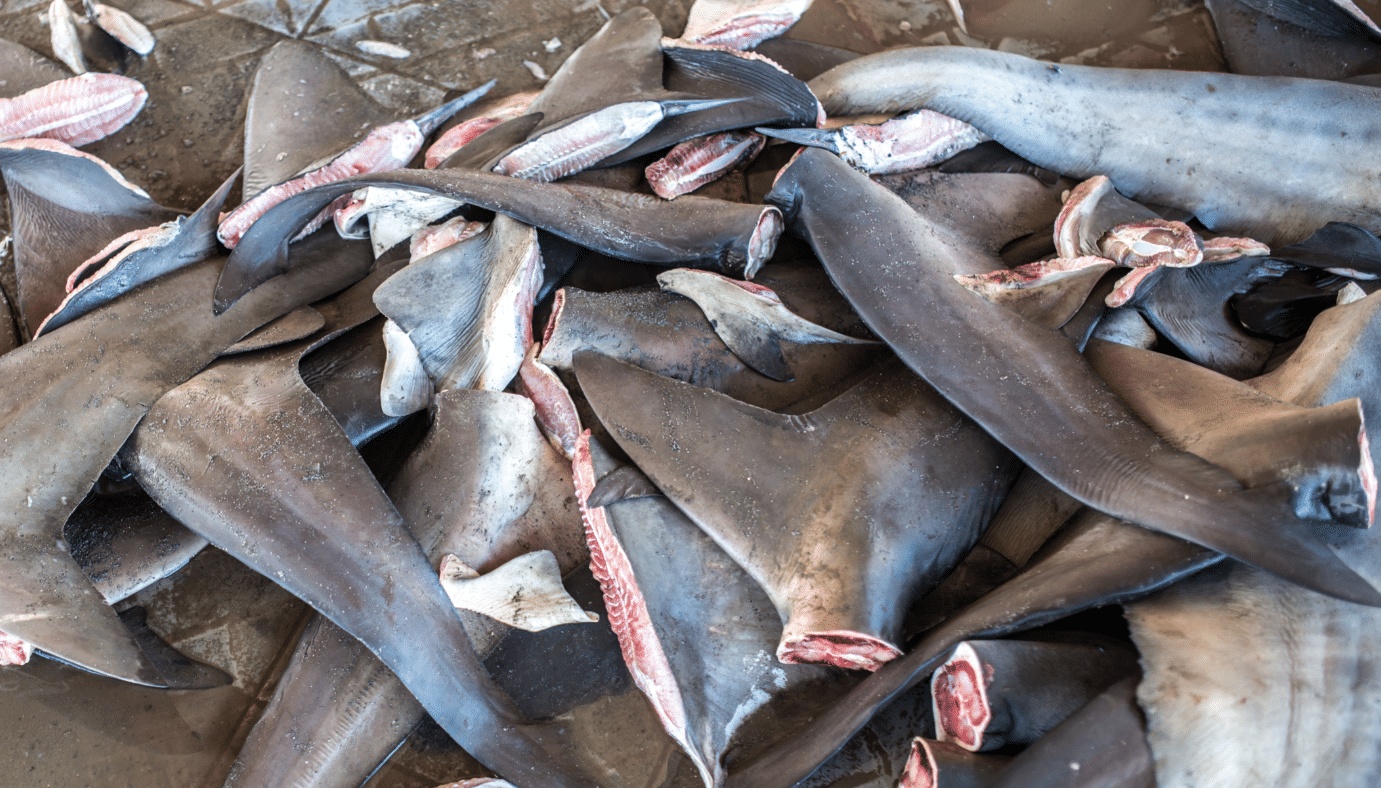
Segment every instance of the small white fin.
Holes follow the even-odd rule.
[[[559,567],[555,556],[550,550],[540,550],[520,556],[481,576],[453,555],[447,554],[441,562],[440,582],[456,608],[473,611],[526,631],[534,632],[565,624],[597,622],[600,618],[597,614],[585,611],[570,597],[561,583]]]
[[[1350,282],[1337,292],[1337,305],[1341,306],[1355,302],[1364,299],[1367,295],[1365,291],[1358,285],[1354,282]]]
[[[360,204],[351,204],[351,222],[358,222],[361,217],[368,217],[369,235],[376,259],[397,244],[410,239],[414,233],[461,207],[465,203],[442,196],[409,190],[369,187],[355,193]]]
[[[422,365],[417,349],[405,332],[389,319],[384,325],[383,334],[387,356],[381,382],[380,397],[382,410],[387,416],[400,417],[422,410],[430,404],[433,391],[432,383]]]

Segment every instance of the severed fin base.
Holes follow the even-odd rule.
[[[973,753],[947,742],[917,737],[912,741],[912,749],[897,788],[987,788],[995,783],[1011,759],[1006,756]]]
[[[776,651],[779,661],[790,664],[823,664],[844,669],[859,669],[873,672],[902,654],[899,648],[876,637],[856,632],[838,631],[812,632],[793,638],[784,636]]]
[[[976,752],[982,747],[984,733],[993,716],[987,696],[987,683],[982,662],[970,643],[964,642],[957,647],[949,660],[936,669],[931,682],[932,702],[938,740],[951,742],[967,750]]]

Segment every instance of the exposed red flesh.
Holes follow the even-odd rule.
[[[954,275],[954,278],[966,287],[980,293],[996,290],[1010,290],[1030,288],[1041,284],[1058,275],[1100,265],[1111,265],[1112,261],[1097,256],[1086,256],[1075,258],[1057,258],[1047,261],[1041,261],[1020,266],[1014,269],[1000,269],[986,274],[976,275]]]
[[[143,239],[160,231],[160,225],[131,231],[124,234],[112,241],[103,249],[77,266],[66,280],[65,290],[70,293],[80,284],[91,279],[94,269],[99,268],[103,261],[120,251],[123,247],[133,246]]]
[[[1078,230],[1079,220],[1088,204],[1096,203],[1102,194],[1112,188],[1110,180],[1105,176],[1097,175],[1079,184],[1065,196],[1062,208],[1054,224],[1054,241],[1057,253],[1060,257],[1075,258],[1083,255],[1078,238]]]
[[[930,743],[921,737],[913,739],[911,753],[907,761],[901,778],[898,784],[898,788],[937,788],[938,778],[938,769],[930,749]]]
[[[542,346],[535,341],[529,348],[519,371],[519,380],[522,392],[534,402],[537,422],[553,446],[568,459],[574,458],[575,447],[581,432],[580,420],[571,396],[554,371],[535,359]]]
[[[860,669],[872,672],[901,655],[901,650],[875,637],[851,631],[811,632],[799,638],[785,641],[778,646],[777,656],[780,661],[791,664],[823,664],[846,669]]]
[[[266,189],[237,208],[221,222],[217,236],[227,248],[233,248],[258,218],[280,202],[306,190],[357,175],[394,170],[406,166],[420,149],[423,139],[417,124],[410,120],[376,128],[364,139],[325,166],[283,183]]]
[[[505,121],[519,117],[524,113],[538,94],[535,90],[510,96],[488,110],[483,116],[475,117],[460,123],[443,133],[427,151],[424,161],[424,167],[428,169],[436,168],[457,151],[483,133]]]
[[[1104,256],[1115,261],[1118,265],[1135,268],[1162,265],[1174,267],[1187,267],[1199,264],[1204,258],[1203,250],[1199,246],[1195,233],[1183,222],[1156,219],[1119,225],[1105,233],[1099,241],[1099,249]]]
[[[934,672],[932,679],[932,698],[937,737],[941,742],[952,742],[970,751],[976,751],[982,746],[984,732],[993,717],[985,691],[990,680],[985,667],[971,646],[965,643],[957,647],[949,660]]]
[[[596,481],[590,450],[590,432],[586,429],[577,441],[573,462],[573,472],[578,504],[581,509],[591,556],[590,569],[602,588],[610,624],[617,636],[625,662],[636,684],[649,700],[668,734],[688,753],[695,752],[688,741],[685,710],[675,678],[653,627],[646,604],[637,586],[632,567],[607,521],[603,507],[587,508],[585,502],[594,489]]]
[[[138,114],[147,100],[147,92],[139,81],[118,75],[88,73],[77,77],[53,82],[10,99],[0,99],[0,141],[23,138],[42,138],[55,139],[74,146],[86,145],[119,130]]]
[[[78,266],[67,280],[67,295],[51,313],[47,315],[33,333],[35,339],[44,334],[51,320],[66,309],[72,300],[81,296],[83,290],[118,270],[128,257],[138,251],[146,248],[167,245],[176,235],[179,227],[174,222],[159,226],[133,231],[122,236],[107,246],[101,253]]]
[[[749,49],[764,41],[778,36],[797,21],[798,15],[780,14],[764,14],[736,19],[722,27],[690,40],[694,43],[709,46],[719,46],[735,50]]]
[[[1203,262],[1218,262],[1235,259],[1247,256],[1264,256],[1270,254],[1270,247],[1254,239],[1222,236],[1203,241]]]
[[[33,645],[21,639],[0,631],[0,666],[11,665],[25,665],[29,660],[33,651]]]
[[[719,178],[724,174],[753,160],[765,146],[765,137],[751,132],[731,131],[685,141],[672,148],[665,157],[654,162],[645,169],[645,176],[656,195],[669,200],[692,191]]]
[[[487,116],[470,119],[448,130],[428,149],[424,159],[424,168],[434,169],[465,145],[487,131],[503,122],[498,118]]]
[[[541,343],[544,347],[549,344],[564,309],[566,297],[565,289],[561,288],[555,293],[550,315],[541,339]]]
[[[1126,304],[1134,295],[1136,289],[1142,281],[1158,269],[1158,266],[1148,266],[1133,269],[1125,276],[1117,282],[1112,293],[1105,298],[1105,304],[1110,307],[1120,307]]]
[[[473,237],[481,232],[487,227],[486,223],[468,221],[462,217],[455,217],[440,225],[424,228],[414,233],[410,241],[410,262],[414,262],[452,245]]]

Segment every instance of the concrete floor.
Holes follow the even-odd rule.
[[[264,51],[285,36],[313,42],[333,57],[376,99],[407,117],[494,77],[499,83],[493,95],[536,89],[541,83],[521,62],[530,59],[550,74],[608,17],[634,4],[633,0],[537,0],[533,3],[407,0],[229,0],[202,4],[169,0],[114,0],[153,30],[159,42],[150,57],[127,56],[123,70],[146,85],[151,96],[144,112],[125,130],[85,149],[109,161],[167,206],[192,210],[241,163],[246,89]],[[208,549],[181,573],[143,592],[133,602],[149,607],[149,623],[177,647],[236,675],[233,686],[201,693],[151,691],[118,684],[38,657],[25,668],[0,668],[0,752],[0,785],[15,788],[219,787],[238,747],[270,695],[304,614],[302,603],[218,551]],[[964,3],[969,33],[960,31],[945,0],[818,0],[789,36],[864,52],[906,45],[951,43],[998,48],[1055,60],[1138,67],[1223,68],[1211,21],[1200,4],[1182,0],[994,0]],[[369,783],[373,788],[428,787],[482,772],[434,726],[417,734]],[[0,5],[0,35],[49,54],[48,30],[41,20],[48,0],[5,0]],[[670,36],[681,32],[689,0],[646,0]],[[368,55],[355,45],[362,40],[385,41],[411,51],[400,60]]]

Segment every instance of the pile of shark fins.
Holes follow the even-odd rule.
[[[639,7],[613,17],[533,95],[487,96],[486,84],[417,117],[398,119],[310,44],[281,42],[263,57],[248,103],[241,206],[222,214],[234,177],[189,215],[167,209],[80,146],[130,120],[146,94],[117,76],[77,77],[6,44],[18,92],[0,99],[0,163],[9,196],[18,297],[0,302],[1,460],[0,662],[44,654],[119,680],[183,690],[222,685],[234,677],[175,651],[140,607],[111,607],[213,544],[314,608],[272,699],[229,771],[228,787],[361,785],[428,717],[496,777],[451,785],[682,787],[1316,785],[1345,760],[1344,785],[1373,785],[1381,767],[1372,696],[1381,567],[1373,527],[1377,490],[1367,418],[1381,408],[1366,348],[1380,329],[1381,221],[1355,168],[1381,107],[1369,90],[1332,82],[1052,66],[1005,53],[932,47],[867,55],[763,43],[803,14],[808,2],[765,2],[696,4],[679,40]],[[1219,127],[1267,96],[1308,121],[1251,136]],[[1108,107],[1145,79],[1194,106],[1118,117]],[[1376,35],[1346,8],[1320,23],[1328,35]],[[1291,134],[1313,140],[1296,163],[1279,160]],[[185,548],[153,561],[150,547],[171,532]],[[1300,170],[1329,178],[1330,191],[1299,191]],[[766,136],[807,146],[772,159]],[[1342,102],[1356,110],[1323,125],[1321,108]],[[1098,150],[1086,149],[1089,125],[1112,130]],[[868,125],[825,116],[882,116]]]

